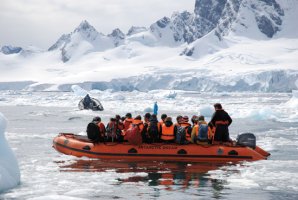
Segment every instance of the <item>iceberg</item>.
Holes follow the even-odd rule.
[[[0,111],[0,193],[4,191],[12,188],[16,186],[20,183],[20,172],[17,160],[6,139],[4,133],[5,135],[5,130],[7,125],[7,121],[3,114]]]

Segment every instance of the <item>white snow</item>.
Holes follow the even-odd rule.
[[[16,158],[13,153],[5,137],[5,132],[7,124],[7,121],[3,114],[0,111],[0,193],[4,191],[5,190],[10,189],[16,186],[20,183],[20,172]]]

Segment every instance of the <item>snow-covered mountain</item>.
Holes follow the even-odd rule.
[[[126,35],[119,29],[113,30],[111,34],[105,35],[99,32],[91,25],[87,21],[83,21],[73,32],[63,35],[46,51],[33,51],[29,54],[19,53],[13,55],[5,55],[0,53],[0,65],[13,67],[3,71],[2,80],[9,82],[23,81],[24,88],[34,90],[70,90],[71,84],[75,83],[90,89],[105,89],[112,88],[116,90],[176,89],[212,91],[289,91],[298,87],[294,84],[298,76],[298,29],[295,21],[298,17],[298,0],[196,0],[193,11],[174,12],[170,17],[164,16],[148,27],[131,27]],[[20,78],[10,78],[12,73],[24,74],[24,72],[33,70],[39,74]],[[4,83],[6,88],[9,83]]]
[[[56,43],[49,48],[49,51],[53,51],[56,50],[61,51],[61,59],[65,62],[74,57],[79,57],[90,52],[99,51],[103,51],[108,49],[113,48],[119,45],[124,41],[125,35],[118,29],[113,30],[113,32],[107,36],[99,32],[85,20],[70,34],[64,34],[60,37]]]

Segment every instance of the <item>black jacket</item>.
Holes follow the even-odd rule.
[[[217,141],[226,142],[230,140],[229,136],[229,132],[228,127],[232,122],[232,120],[228,113],[223,110],[216,110],[211,119],[211,124],[216,127],[215,133],[214,136],[214,141]]]

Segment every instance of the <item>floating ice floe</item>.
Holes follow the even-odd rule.
[[[271,108],[265,107],[261,109],[256,109],[250,110],[247,114],[242,117],[247,118],[248,118],[256,120],[264,120],[273,119],[277,119],[278,114],[277,112],[272,110]]]
[[[214,112],[214,108],[212,106],[208,105],[202,105],[204,106],[200,106],[199,109],[199,115],[202,115],[206,117],[211,117]]]
[[[292,97],[289,101],[284,104],[284,106],[291,108],[298,108],[298,90],[292,90]]]
[[[16,186],[20,183],[20,172],[17,160],[6,140],[5,135],[4,135],[6,127],[7,121],[3,114],[1,112],[0,115],[0,193],[8,189],[10,189]]]
[[[72,85],[71,87],[72,91],[76,94],[75,95],[83,97],[87,95],[88,93],[88,92],[80,87],[81,86],[76,85]]]

